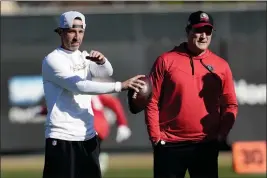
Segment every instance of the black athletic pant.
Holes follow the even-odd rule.
[[[187,170],[188,170],[191,178],[218,178],[218,163],[219,145],[217,141],[211,141],[213,142],[199,143],[186,142],[176,143],[167,143],[163,144],[159,143],[154,147],[154,178],[184,178]]]
[[[101,178],[101,174],[99,162],[99,155],[100,149],[99,142],[97,136],[87,141],[68,141],[50,138],[46,139],[45,158],[45,163],[43,173],[43,178]]]

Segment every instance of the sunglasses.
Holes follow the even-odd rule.
[[[195,33],[206,33],[206,35],[210,36],[212,34],[213,30],[213,28],[209,26],[202,26],[204,27],[196,28],[192,28],[192,32]]]

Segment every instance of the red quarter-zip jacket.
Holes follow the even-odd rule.
[[[145,110],[146,123],[149,136],[152,142],[163,140],[168,142],[191,141],[199,141],[216,139],[220,136],[226,136],[232,127],[236,118],[238,107],[231,70],[227,62],[208,50],[200,56],[195,57],[191,57],[187,50],[186,43],[182,43],[181,45],[168,52],[165,53],[158,57],[153,66],[150,73],[150,78],[153,84],[153,95]]]

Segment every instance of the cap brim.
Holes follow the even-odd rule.
[[[214,28],[212,24],[208,23],[199,23],[191,26],[193,27],[191,28],[198,28],[206,26],[210,26],[210,27]]]

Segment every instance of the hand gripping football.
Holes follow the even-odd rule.
[[[128,103],[129,109],[131,113],[136,114],[140,112],[145,109],[146,106],[150,100],[152,96],[152,83],[150,79],[147,76],[145,77],[138,78],[141,80],[145,82],[145,84],[143,88],[139,90],[138,94],[137,92],[136,92],[132,89],[128,90],[127,99],[128,97]]]

